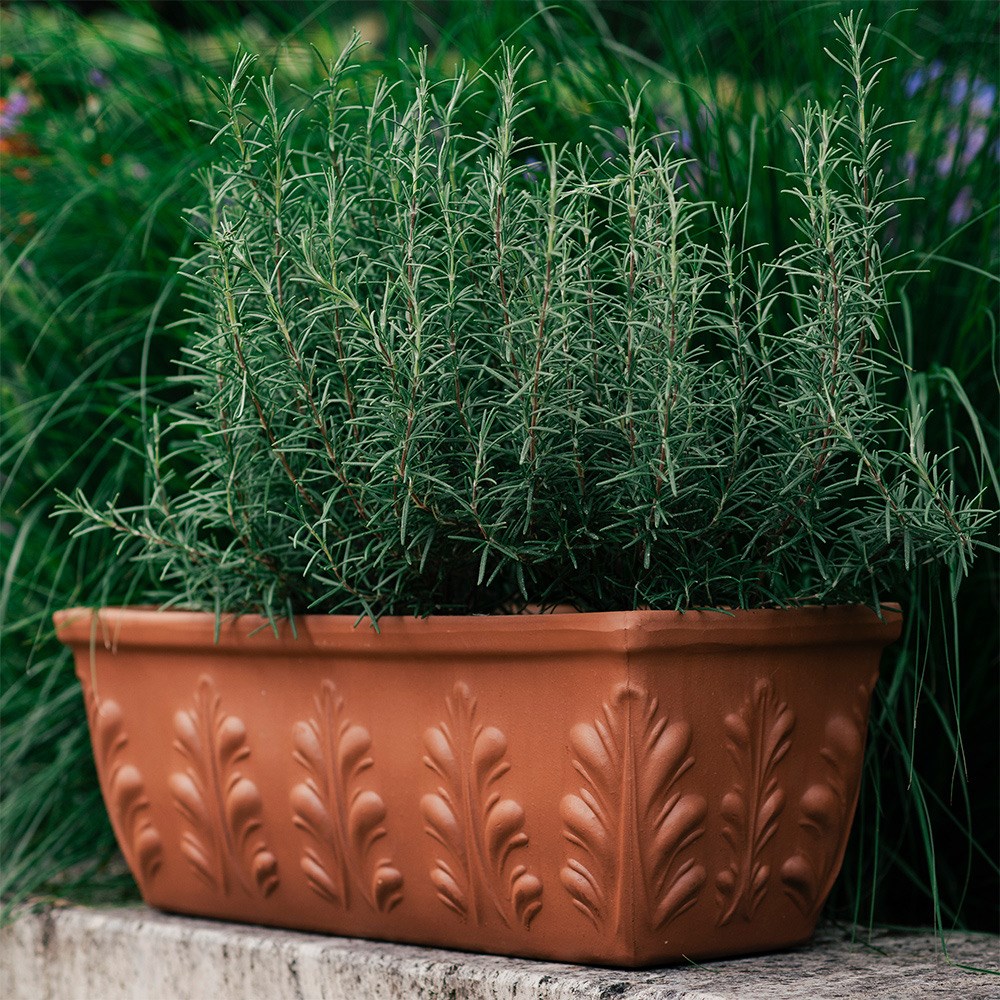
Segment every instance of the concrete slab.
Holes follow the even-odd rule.
[[[26,913],[0,931],[0,995],[6,1000],[346,1000],[763,1000],[806,998],[818,1000],[953,1000],[1000,1000],[1000,939],[989,935],[948,934],[946,958],[938,938],[926,934],[880,932],[871,938],[832,928],[823,929],[812,945],[789,953],[636,972],[622,972],[314,935],[165,915],[145,908],[91,909],[68,907]]]

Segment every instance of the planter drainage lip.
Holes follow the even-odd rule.
[[[279,620],[277,637],[268,619],[258,615],[223,615],[217,625],[214,612],[159,610],[146,606],[92,608],[78,607],[57,612],[52,616],[61,641],[73,647],[99,646],[112,651],[125,648],[207,650],[274,655],[276,645],[292,657],[327,656],[340,653],[361,657],[412,654],[415,650],[447,656],[538,656],[602,650],[635,652],[673,648],[700,649],[802,647],[894,642],[902,630],[902,615],[898,604],[883,604],[883,619],[865,605],[806,606],[786,609],[593,612],[486,616],[482,615],[414,617],[386,616],[379,620],[377,631],[368,619],[349,615],[306,615],[296,618],[294,632],[288,620]],[[484,636],[489,636],[489,649],[483,649]]]

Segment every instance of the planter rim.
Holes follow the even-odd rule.
[[[448,656],[547,656],[553,653],[606,649],[630,652],[684,647],[710,649],[867,644],[887,645],[898,638],[903,623],[899,604],[882,604],[883,619],[865,605],[806,606],[785,609],[591,612],[491,616],[481,615],[415,617],[383,616],[376,630],[369,620],[351,615],[297,615],[293,629],[289,620],[278,621],[277,636],[267,618],[259,615],[222,615],[217,622],[214,612],[162,610],[144,606],[92,608],[78,607],[56,612],[53,617],[59,639],[70,647],[204,649],[255,655],[286,654],[295,658],[343,653],[364,657],[406,656],[416,649]]]

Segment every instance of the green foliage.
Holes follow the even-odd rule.
[[[158,439],[148,455],[148,504],[99,512],[80,497],[85,530],[104,525],[140,541],[169,602],[222,611],[398,613],[487,612],[521,604],[572,604],[584,610],[870,601],[876,607],[905,570],[938,559],[957,576],[964,572],[985,514],[955,495],[939,459],[922,449],[924,413],[914,398],[901,423],[881,384],[903,367],[885,330],[880,234],[889,212],[879,164],[888,147],[880,111],[870,103],[877,69],[865,55],[855,19],[840,25],[847,96],[830,110],[808,102],[794,130],[801,156],[790,190],[802,205],[798,242],[776,261],[758,262],[740,239],[739,216],[725,209],[702,221],[706,206],[688,196],[670,138],[642,130],[639,99],[624,92],[626,123],[608,137],[617,153],[604,160],[587,148],[540,145],[518,128],[527,104],[517,79],[526,57],[503,51],[498,68],[432,87],[422,56],[411,85],[392,86],[382,77],[347,88],[352,46],[339,57],[305,113],[281,113],[270,80],[257,83],[265,115],[248,114],[249,57],[219,94],[225,108],[220,161],[205,179],[209,203],[194,215],[206,231],[202,251],[186,266],[195,302],[185,361],[197,404],[173,419],[196,433],[181,455],[196,471],[177,488]],[[462,131],[458,111],[481,86],[494,110],[479,132]],[[538,171],[523,168],[533,150]]]

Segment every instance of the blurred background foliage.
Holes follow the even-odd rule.
[[[523,132],[550,140],[594,144],[611,157],[621,107],[609,90],[628,79],[647,83],[647,111],[691,159],[686,179],[699,196],[739,208],[752,186],[747,239],[780,249],[792,239],[790,200],[782,196],[780,168],[792,166],[794,151],[785,120],[806,97],[828,98],[842,87],[842,75],[826,54],[837,13],[858,8],[873,26],[876,53],[888,59],[876,97],[898,128],[884,170],[898,188],[898,217],[887,236],[892,265],[893,323],[908,352],[917,388],[934,411],[925,433],[932,448],[948,452],[960,485],[997,508],[997,347],[1000,163],[998,13],[993,0],[864,3],[732,0],[584,2],[253,2],[9,4],[0,9],[0,234],[2,316],[0,468],[0,758],[3,768],[0,832],[4,908],[30,897],[126,898],[135,892],[116,853],[93,773],[82,703],[68,655],[51,637],[50,611],[75,603],[125,603],[143,581],[106,578],[101,562],[111,540],[92,534],[68,543],[69,522],[50,519],[56,491],[83,487],[97,504],[114,496],[139,499],[143,419],[177,391],[170,385],[182,344],[184,304],[174,262],[192,247],[182,210],[196,201],[192,172],[207,159],[216,108],[206,83],[227,72],[239,48],[258,53],[285,96],[318,72],[312,46],[326,57],[340,48],[355,26],[370,43],[365,56],[373,73],[404,74],[411,49],[427,45],[434,74],[493,64],[501,38],[531,49],[531,71],[539,83]],[[995,551],[987,551],[957,596],[916,574],[912,593],[901,595],[909,611],[907,635],[887,656],[875,702],[864,789],[845,867],[829,906],[831,916],[866,923],[998,929],[998,567]],[[469,115],[489,115],[492,109],[470,104]]]

